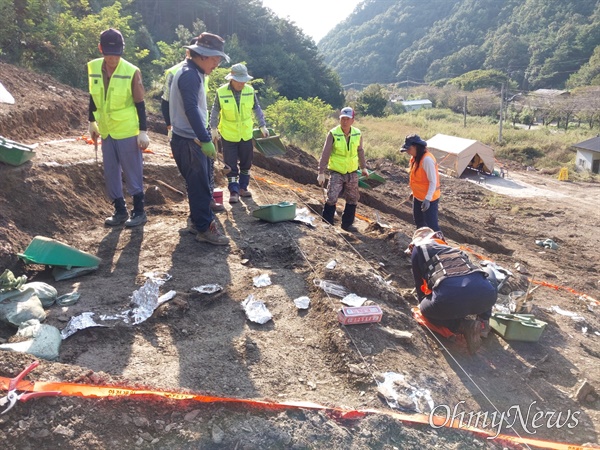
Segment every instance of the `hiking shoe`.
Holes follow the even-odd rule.
[[[210,204],[210,207],[213,212],[220,212],[225,211],[225,208],[223,204],[221,203],[217,203],[216,201],[212,200]]]
[[[112,216],[105,219],[105,225],[112,226],[117,226],[122,224],[126,222],[129,218],[129,214],[125,211],[126,212],[115,212]]]
[[[125,222],[125,226],[128,227],[136,227],[145,224],[147,221],[147,217],[145,212],[133,212],[130,218]]]
[[[249,191],[245,189],[240,189],[239,194],[240,197],[252,197],[252,193]]]
[[[359,231],[358,228],[353,225],[342,225],[341,228],[345,231],[352,233],[358,232]]]
[[[460,324],[458,332],[463,335],[466,341],[468,349],[470,354],[474,354],[478,350],[481,345],[481,325],[479,321],[475,320],[467,319],[463,319]]]
[[[187,222],[187,226],[186,230],[190,233],[196,235],[198,234],[198,231],[194,223],[192,222],[191,217],[188,217]]]
[[[481,328],[480,334],[482,338],[487,338],[491,330],[491,326],[490,325],[489,320],[479,320],[479,321]]]
[[[212,221],[209,227],[206,231],[202,232],[197,232],[195,240],[201,242],[206,242],[215,245],[220,245],[224,246],[229,244],[229,238],[220,233],[216,225],[216,221]]]
[[[239,201],[239,194],[235,192],[231,192],[230,194],[229,203],[238,203]]]

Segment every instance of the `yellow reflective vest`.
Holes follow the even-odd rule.
[[[254,89],[246,83],[240,94],[239,108],[233,93],[228,84],[225,84],[217,89],[220,107],[218,131],[225,140],[232,142],[249,141],[253,136],[253,122],[252,113],[254,106]]]
[[[102,139],[110,135],[114,139],[122,139],[137,136],[139,132],[139,121],[136,108],[133,100],[132,87],[133,77],[138,68],[122,58],[113,73],[108,84],[107,92],[105,92],[102,70],[103,57],[88,62],[89,92],[93,99],[97,109],[94,113]]]
[[[329,159],[328,165],[328,169],[343,174],[345,174],[357,171],[359,167],[358,152],[358,148],[360,144],[361,133],[359,129],[351,127],[349,143],[348,143],[340,125],[330,131],[333,138],[332,152]]]

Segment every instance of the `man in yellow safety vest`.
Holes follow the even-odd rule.
[[[248,189],[253,158],[253,124],[252,111],[256,115],[263,137],[268,137],[269,135],[264,116],[254,89],[247,82],[253,79],[244,64],[236,64],[231,67],[230,72],[225,78],[229,82],[217,89],[217,94],[212,108],[210,122],[212,130],[219,130],[213,134],[216,140],[220,134],[223,145],[224,162],[232,169],[227,175],[230,195],[229,203],[237,203],[240,197],[251,197],[251,193]]]
[[[144,209],[143,166],[142,151],[150,145],[147,133],[144,93],[140,70],[135,66],[122,58],[124,47],[124,39],[119,31],[111,28],[102,32],[98,48],[104,57],[90,61],[87,65],[90,98],[89,107],[89,134],[96,143],[98,138],[102,138],[102,153],[106,191],[115,209],[113,215],[105,220],[105,225],[116,226],[124,223],[128,228],[146,224],[147,218]],[[122,181],[124,177],[128,193],[133,196],[133,210],[129,217],[124,197]]]

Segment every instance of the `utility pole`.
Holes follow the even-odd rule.
[[[501,95],[500,97],[501,101],[499,125],[499,135],[498,140],[501,145],[502,143],[502,132],[503,120],[504,100],[504,83],[502,83],[501,88]]]
[[[463,108],[463,112],[464,126],[466,129],[467,123],[467,96],[464,96]]]

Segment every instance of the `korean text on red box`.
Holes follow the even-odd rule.
[[[376,305],[371,306],[349,307],[344,307],[339,311],[338,316],[339,322],[345,325],[355,324],[372,323],[380,322],[382,317],[382,311],[380,307]]]

